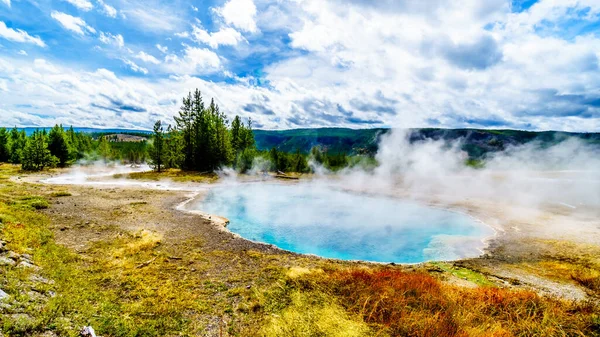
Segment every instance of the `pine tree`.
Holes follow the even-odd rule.
[[[240,150],[240,136],[241,132],[243,132],[242,128],[243,128],[240,117],[236,115],[232,122],[231,127],[231,146],[232,150],[234,153],[234,155],[237,155]]]
[[[174,118],[176,123],[177,129],[182,133],[184,158],[182,168],[190,170],[194,168],[194,129],[193,131],[195,116],[192,106],[192,96],[190,92],[188,96],[183,98],[183,104],[179,112],[179,117]]]
[[[54,167],[58,162],[58,158],[52,155],[48,149],[47,136],[45,132],[36,130],[31,137],[27,139],[25,147],[23,151],[22,164],[22,168],[25,170],[42,170],[47,167]]]
[[[150,156],[151,162],[154,168],[157,172],[161,172],[164,164],[164,155],[165,157],[164,148],[164,131],[162,125],[162,123],[159,119],[154,125],[153,143],[150,152]]]
[[[101,136],[99,140],[98,150],[99,154],[104,160],[105,161],[107,161],[111,159],[111,148],[109,143],[105,136]]]
[[[0,128],[0,162],[8,162],[10,157],[9,137],[9,133],[7,132],[6,128]]]
[[[69,148],[67,138],[62,125],[55,125],[51,130],[48,136],[48,148],[50,152],[53,156],[57,157],[59,161],[58,166],[63,167],[67,166],[71,158],[71,154],[72,152]]]
[[[14,164],[18,164],[22,162],[22,157],[23,153],[26,143],[27,138],[24,130],[18,131],[15,126],[10,133],[10,156],[9,161]]]

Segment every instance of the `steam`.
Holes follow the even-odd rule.
[[[394,130],[382,137],[376,158],[380,165],[372,172],[349,169],[342,173],[342,184],[361,190],[377,190],[382,191],[401,190],[410,196],[428,196],[445,197],[457,201],[479,198],[523,206],[540,207],[549,204],[567,205],[573,207],[600,206],[600,153],[599,149],[574,138],[569,139],[544,149],[540,143],[529,143],[525,145],[509,147],[504,151],[491,154],[485,159],[485,167],[478,169],[466,166],[464,161],[469,157],[461,149],[461,140],[449,144],[443,141],[427,140],[414,143],[409,142],[409,131]]]

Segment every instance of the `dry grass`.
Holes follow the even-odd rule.
[[[142,180],[146,180],[157,181],[163,179],[168,179],[177,182],[190,182],[211,183],[218,180],[218,175],[211,173],[189,172],[178,169],[168,169],[159,173],[154,171],[130,173],[128,174],[118,174],[114,175],[114,178],[122,178]]]
[[[319,331],[319,334],[306,334],[302,336],[323,335],[334,335],[338,328],[334,325],[318,325],[316,321],[297,319],[303,313],[315,313],[325,303],[333,309],[330,315],[340,322],[352,317],[355,323],[365,322],[370,329],[360,330],[363,335],[394,336],[599,336],[600,326],[599,308],[592,303],[580,304],[564,302],[557,299],[541,297],[531,291],[500,288],[495,287],[463,288],[445,284],[423,272],[408,272],[397,269],[379,268],[354,268],[341,270],[331,270],[325,273],[291,273],[296,277],[288,279],[275,296],[288,305],[275,312],[278,318],[268,320],[263,331],[268,336],[277,336],[281,325],[293,326],[295,331]],[[298,292],[313,300],[297,300]],[[348,312],[342,315],[334,310],[341,306]],[[322,326],[332,329],[327,331],[318,330]]]

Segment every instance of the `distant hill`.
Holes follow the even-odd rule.
[[[364,129],[334,128],[311,128],[309,129],[274,130],[254,130],[257,148],[261,150],[268,150],[274,147],[281,151],[292,152],[299,150],[304,153],[308,153],[313,146],[320,145],[331,153],[362,154],[376,154],[380,137],[391,130],[386,128]],[[463,150],[469,153],[471,158],[479,158],[487,153],[500,151],[509,146],[520,145],[534,141],[539,142],[541,146],[550,146],[571,137],[577,138],[590,144],[597,145],[600,150],[600,133],[574,133],[555,131],[546,131],[542,132],[511,130],[456,129],[420,128],[422,129],[411,129],[410,141],[415,142],[429,139],[450,142],[461,140]],[[123,129],[73,128],[77,131],[99,135],[113,134],[132,135],[138,142],[140,137],[148,137],[152,132],[147,130]],[[51,128],[22,128],[29,134],[38,129],[49,129]],[[130,139],[130,137],[123,137],[123,139]]]
[[[298,129],[277,131],[255,130],[255,136],[257,147],[263,151],[274,147],[280,150],[289,152],[299,150],[306,153],[315,145],[320,145],[333,153],[360,154],[376,154],[380,137],[391,130],[389,129],[357,129],[335,128],[321,128],[317,129]],[[494,152],[502,150],[509,146],[519,145],[534,141],[539,142],[541,146],[549,146],[560,142],[570,137],[576,137],[590,144],[596,144],[600,149],[600,133],[573,133],[553,131],[538,132],[530,131],[508,130],[456,129],[421,128],[423,129],[410,129],[410,141],[415,142],[429,139],[450,142],[462,140],[462,149],[467,152],[471,158],[479,158],[489,152]]]
[[[129,129],[119,129],[117,128],[109,129],[93,128],[77,127],[72,127],[76,132],[80,132],[94,134],[149,134],[152,132],[147,130]],[[19,130],[25,130],[26,134],[30,135],[36,130],[44,130],[49,131],[52,127],[27,127],[23,128],[16,128]],[[65,130],[70,127],[64,127]],[[8,126],[7,129],[11,129]]]

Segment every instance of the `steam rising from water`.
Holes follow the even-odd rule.
[[[509,148],[505,151],[492,154],[486,161],[484,169],[475,169],[464,165],[467,154],[460,150],[460,141],[449,145],[441,141],[431,140],[410,144],[408,132],[395,130],[382,137],[377,155],[380,165],[372,174],[357,170],[347,170],[343,175],[343,183],[359,188],[386,190],[400,188],[415,196],[430,195],[447,196],[454,200],[482,198],[522,205],[538,207],[548,203],[567,204],[575,207],[600,206],[600,146],[593,147],[573,138],[544,149],[535,143]]]
[[[431,140],[415,143],[409,143],[409,135],[406,131],[395,130],[382,137],[376,157],[380,165],[371,172],[355,169],[347,169],[335,175],[327,174],[325,168],[317,167],[312,181],[299,183],[299,187],[308,189],[310,198],[321,202],[314,205],[315,213],[305,211],[293,217],[316,224],[320,208],[337,207],[337,201],[332,199],[332,188],[339,188],[429,202],[434,199],[436,204],[453,208],[457,203],[467,207],[477,207],[479,203],[493,203],[495,212],[509,218],[532,219],[551,207],[562,209],[560,221],[553,230],[559,233],[583,231],[598,236],[600,209],[600,150],[577,139],[570,139],[545,149],[535,143],[508,148],[504,151],[490,155],[486,160],[485,168],[477,169],[465,166],[466,153],[460,150],[460,141],[453,144]],[[75,169],[69,174],[47,179],[47,183],[107,186],[135,186],[148,188],[193,191],[205,190],[207,185],[180,184],[167,181],[147,182],[125,179],[112,179],[113,174],[147,170],[149,167],[130,168],[115,166],[107,168],[99,166],[93,168]],[[251,210],[253,218],[265,222],[269,221],[269,210],[290,196],[261,183],[253,184]],[[406,215],[393,207],[377,209],[376,204],[353,200],[356,208],[366,209],[376,215],[371,219],[361,219],[360,223],[364,233],[375,230],[391,219],[401,219]],[[440,247],[454,258],[466,255],[453,252],[470,240],[438,233],[432,237],[427,249],[440,251]],[[238,180],[232,170],[226,170],[224,177],[217,186],[229,186],[219,190],[224,194],[241,190],[237,184],[243,184],[244,179]],[[432,215],[424,208],[410,216],[426,218]],[[550,231],[551,222],[538,223],[539,231]],[[334,219],[318,222],[323,226],[336,226]],[[581,227],[581,218],[587,219],[588,227]],[[423,223],[421,231],[426,232],[432,229]],[[359,228],[346,228],[347,231],[359,231]],[[439,253],[435,253],[436,258],[444,257]],[[225,210],[213,209],[217,213]],[[398,246],[405,244],[398,241]],[[428,253],[423,252],[426,259]]]

